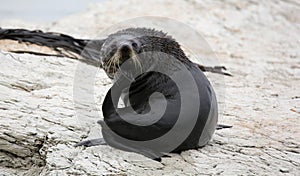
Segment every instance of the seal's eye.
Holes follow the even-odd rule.
[[[134,42],[133,41],[132,46],[133,48],[137,48],[138,46],[138,44]]]
[[[132,48],[136,51],[134,52],[140,53],[140,49],[141,50],[139,42],[133,41],[131,43]]]

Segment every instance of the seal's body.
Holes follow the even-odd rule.
[[[102,127],[102,131],[104,140],[94,140],[78,144],[88,146],[106,143],[113,147],[128,151],[136,152],[152,158],[159,158],[164,152],[179,152],[184,150],[193,149],[203,146],[210,140],[216,128],[218,116],[216,96],[208,80],[199,67],[188,59],[176,41],[165,33],[151,29],[141,28],[130,28],[118,32],[108,36],[101,49],[101,59],[102,65],[108,76],[115,81],[112,87],[107,93],[102,106],[104,121],[99,121]],[[120,97],[123,97],[125,107],[119,108],[118,106]],[[180,73],[185,70],[182,74],[187,76],[180,77]],[[167,138],[159,138],[163,136],[167,136]],[[154,117],[161,116],[157,119]]]

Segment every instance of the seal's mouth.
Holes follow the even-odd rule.
[[[103,68],[107,74],[109,78],[114,79],[116,73],[119,71],[122,73],[127,72],[125,73],[129,73],[132,70],[127,70],[128,68],[125,70],[121,67],[123,63],[127,62],[127,60],[129,64],[133,64],[133,68],[141,69],[141,63],[137,53],[136,52],[131,46],[127,45],[123,45],[116,50],[116,51],[107,61],[103,62]]]

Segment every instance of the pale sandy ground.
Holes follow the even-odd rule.
[[[300,175],[300,36],[300,3],[296,0],[258,0],[244,1],[232,0],[212,1],[208,0],[200,1],[159,0],[151,1],[129,0],[131,1],[113,0],[102,4],[98,4],[83,13],[64,18],[54,23],[35,24],[19,21],[0,21],[0,27],[18,27],[62,32],[78,37],[92,38],[115,23],[134,17],[148,15],[163,16],[175,19],[189,25],[202,34],[219,57],[220,64],[225,65],[234,76],[224,78],[226,91],[216,91],[225,95],[225,102],[220,100],[222,108],[220,122],[233,125],[232,129],[217,131],[209,145],[201,149],[184,152],[180,155],[173,153],[171,158],[164,158],[162,164],[133,153],[120,151],[107,146],[94,147],[86,149],[71,146],[86,137],[91,138],[101,136],[100,128],[95,122],[103,116],[99,112],[101,101],[111,83],[102,70],[98,70],[94,67],[82,64],[78,67],[78,61],[67,58],[45,57],[23,54],[10,54],[0,53],[0,175],[195,175]],[[97,71],[97,76],[95,80],[96,92],[95,99],[100,102],[96,107],[93,100],[87,99],[77,104],[74,98],[75,91],[82,91],[88,97],[89,93],[83,86],[88,80],[89,75]],[[222,80],[222,76],[209,74],[210,81],[218,85],[218,80]],[[0,48],[6,48],[2,42]]]

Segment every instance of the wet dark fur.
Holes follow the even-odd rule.
[[[180,94],[174,82],[165,75],[154,72],[146,72],[139,76],[131,83],[127,97],[134,110],[140,114],[149,112],[149,96],[155,92],[159,92],[163,94],[168,101],[167,109],[163,117],[157,122],[149,126],[137,126],[124,121],[119,115],[131,116],[127,113],[126,108],[117,108],[113,102],[118,102],[122,92],[126,87],[122,87],[122,82],[124,78],[119,78],[113,86],[118,89],[117,94],[111,95],[111,88],[104,99],[102,110],[103,110],[104,122],[100,122],[104,139],[111,146],[124,150],[137,152],[149,157],[153,157],[151,153],[140,152],[146,146],[127,146],[116,138],[104,127],[104,123],[117,134],[127,139],[138,141],[142,141],[154,139],[168,132],[173,127],[177,120],[181,104]],[[162,32],[153,29],[139,28],[129,28],[110,35],[108,37],[102,47],[101,55],[104,67],[115,52],[118,52],[119,43],[130,41],[131,43],[138,42],[139,48],[131,48],[138,54],[150,51],[153,52],[161,52],[170,55],[169,59],[176,59],[185,65],[193,76],[198,87],[201,103],[201,107],[189,107],[192,108],[199,108],[199,116],[194,128],[186,140],[173,150],[173,152],[178,152],[199,147],[198,142],[208,117],[213,96],[210,84],[206,77],[202,72],[197,65],[193,63],[188,59],[178,43],[173,38]],[[148,57],[144,58],[141,56],[144,61],[142,65],[146,68],[154,64]],[[172,65],[168,65],[166,69],[177,71]],[[111,73],[109,68],[105,69],[111,77],[115,73]],[[151,151],[155,153],[161,151]],[[141,147],[141,150],[137,149]]]

